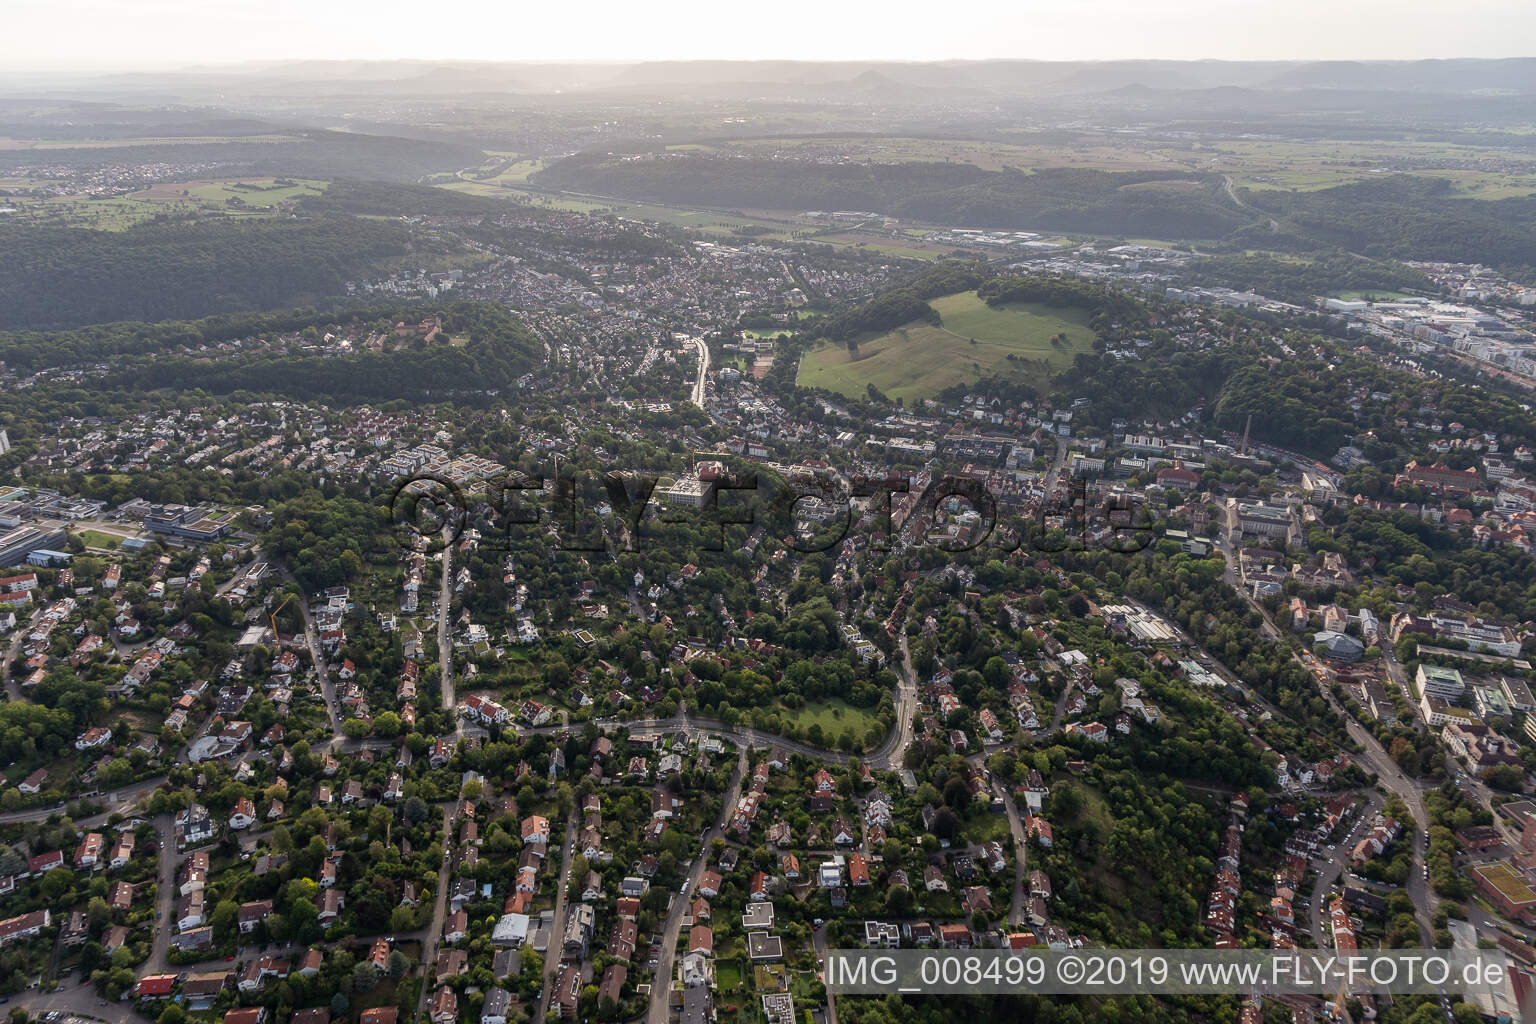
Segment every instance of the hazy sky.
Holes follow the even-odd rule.
[[[490,60],[725,58],[861,59],[1032,58],[1042,59],[1189,58],[1249,59],[1483,57],[1536,55],[1536,3],[1531,0],[1463,0],[1451,6],[1429,0],[962,0],[955,2],[792,0],[747,4],[716,0],[579,0],[563,3],[499,0],[5,0],[0,5],[0,71],[203,64],[281,58],[458,58]]]

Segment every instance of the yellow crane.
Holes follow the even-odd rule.
[[[272,631],[274,644],[276,644],[279,634],[276,622],[276,615],[292,600],[294,595],[290,594],[269,614],[269,619]]]

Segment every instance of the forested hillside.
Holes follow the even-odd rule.
[[[492,199],[429,186],[348,179],[340,179],[330,183],[321,195],[307,197],[301,201],[302,208],[315,212],[389,216],[414,214],[438,216],[492,214],[505,208],[506,204]]]
[[[260,219],[172,224],[146,224],[118,232],[0,224],[0,329],[63,327],[112,321],[182,319],[217,313],[302,305],[342,293],[347,280],[382,261],[409,251],[409,234],[402,225],[350,217],[327,217],[305,220]]]
[[[606,154],[577,154],[533,176],[540,185],[665,202],[681,202],[726,207],[835,210],[848,209],[891,212],[900,201],[923,192],[959,188],[986,180],[992,173],[967,164],[902,163],[833,164],[805,161],[726,157],[702,153],[664,153],[613,157]]]
[[[1209,238],[1222,237],[1252,219],[1223,194],[1219,178],[1195,180],[1178,173],[1134,172],[1121,173],[1065,168],[989,171],[968,164],[931,162],[844,164],[731,157],[696,153],[611,158],[605,154],[578,154],[539,173],[534,180],[547,186],[666,202],[682,202],[732,208],[854,209],[966,226]]]
[[[1246,193],[1247,202],[1280,220],[1282,229],[1365,255],[1395,259],[1440,260],[1485,263],[1518,275],[1536,270],[1536,195],[1490,200],[1454,198],[1449,180],[1397,175],[1318,191],[1255,191]]]
[[[752,158],[703,151],[628,154],[590,153],[573,156],[539,172],[532,180],[544,186],[643,200],[742,209],[864,210],[914,220],[969,227],[1199,240],[1237,248],[1308,252],[1341,250],[1374,258],[1484,262],[1514,272],[1536,267],[1536,196],[1490,200],[1455,198],[1451,181],[1400,174],[1316,191],[1244,190],[1239,203],[1228,193],[1220,176],[1180,171],[1110,171],[1066,167],[988,170],[964,163],[828,163],[810,160]],[[1398,287],[1398,271],[1377,271],[1360,284],[1336,283],[1312,292],[1358,287]],[[1291,296],[1319,282],[1281,281]],[[1273,281],[1278,271],[1271,266],[1260,277]],[[1226,266],[1214,266],[1211,273],[1225,277]]]
[[[1186,272],[1191,282],[1254,291],[1265,296],[1310,306],[1317,296],[1340,291],[1359,291],[1386,294],[1403,291],[1430,293],[1435,288],[1420,271],[1396,262],[1363,259],[1341,251],[1308,259],[1288,259],[1262,254],[1215,257],[1194,262]]]
[[[332,355],[278,353],[214,360],[173,357],[137,365],[107,379],[107,385],[143,389],[167,388],[202,391],[219,395],[241,392],[277,394],[293,398],[326,400],[338,404],[360,401],[380,402],[395,399],[446,399],[508,389],[531,366],[540,342],[512,312],[493,303],[467,303],[450,307],[441,315],[444,331],[454,342],[400,350]]]
[[[145,142],[136,144],[96,146],[82,145],[49,149],[47,160],[52,165],[84,169],[135,164],[203,164],[217,166],[221,176],[266,175],[325,179],[343,177],[412,182],[427,174],[450,171],[480,163],[486,154],[474,147],[456,143],[304,128],[277,139],[224,138],[205,141]],[[0,171],[12,172],[38,163],[37,152],[27,149],[0,150]]]

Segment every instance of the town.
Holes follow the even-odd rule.
[[[1293,138],[1294,167],[1256,163],[1254,136],[1145,118],[1112,132],[1075,114],[1023,131],[999,107],[958,125],[977,139],[881,130],[810,90],[779,103],[595,99],[572,79],[491,132],[479,112],[375,95],[298,101],[289,114],[358,129],[270,127],[215,154],[188,106],[154,112],[164,132],[86,159],[40,140],[9,160],[1,224],[27,248],[49,233],[90,232],[89,252],[175,235],[209,242],[166,259],[187,281],[163,290],[125,278],[13,311],[0,335],[0,753],[0,992],[13,1024],[516,1024],[554,1019],[662,1024],[876,1024],[988,1012],[979,996],[829,991],[829,950],[1451,950],[1501,957],[1510,984],[1406,995],[1360,987],[1308,994],[1010,996],[1003,1015],[1039,1020],[1516,1021],[1536,986],[1536,423],[1536,280],[1491,231],[1487,264],[1399,245],[1302,244],[1326,217],[1270,175],[1355,175],[1318,189],[1372,189],[1369,160],[1321,162]],[[1401,155],[1406,172],[1492,175],[1456,187],[1523,188],[1528,162],[1457,151]],[[206,308],[201,264],[238,249],[252,259]],[[1059,145],[1073,160],[1021,174],[1022,156]],[[1116,226],[1063,227],[1080,200]],[[964,97],[901,116],[947,123]],[[1155,231],[1204,217],[1222,230]],[[409,115],[413,134],[368,134]]]

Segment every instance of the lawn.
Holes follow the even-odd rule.
[[[850,731],[861,741],[871,726],[878,724],[878,720],[872,711],[851,705],[840,699],[835,698],[827,701],[809,703],[798,709],[780,711],[781,718],[786,722],[792,722],[802,730],[807,730],[814,724],[820,726],[824,736],[831,740],[844,731]]]
[[[943,319],[940,327],[917,321],[881,335],[859,340],[855,352],[840,344],[828,344],[810,352],[803,358],[797,383],[806,386],[822,387],[853,397],[863,396],[871,383],[888,397],[909,401],[934,395],[953,385],[972,382],[988,374],[1036,378],[1066,367],[1078,353],[1091,351],[1095,334],[1086,326],[1091,314],[1085,310],[1050,307],[1033,303],[990,307],[970,291],[935,299],[931,303]]]
[[[1382,301],[1389,301],[1409,297],[1409,293],[1399,292],[1386,289],[1366,289],[1364,290],[1342,290],[1331,293],[1333,297],[1343,300],[1352,301],[1367,299]]]
[[[716,973],[716,986],[722,992],[732,992],[742,984],[742,971],[740,962],[735,960],[722,960],[717,964]]]
[[[76,535],[80,537],[87,547],[92,548],[110,549],[114,550],[120,547],[123,537],[98,531],[87,529],[78,531]]]

